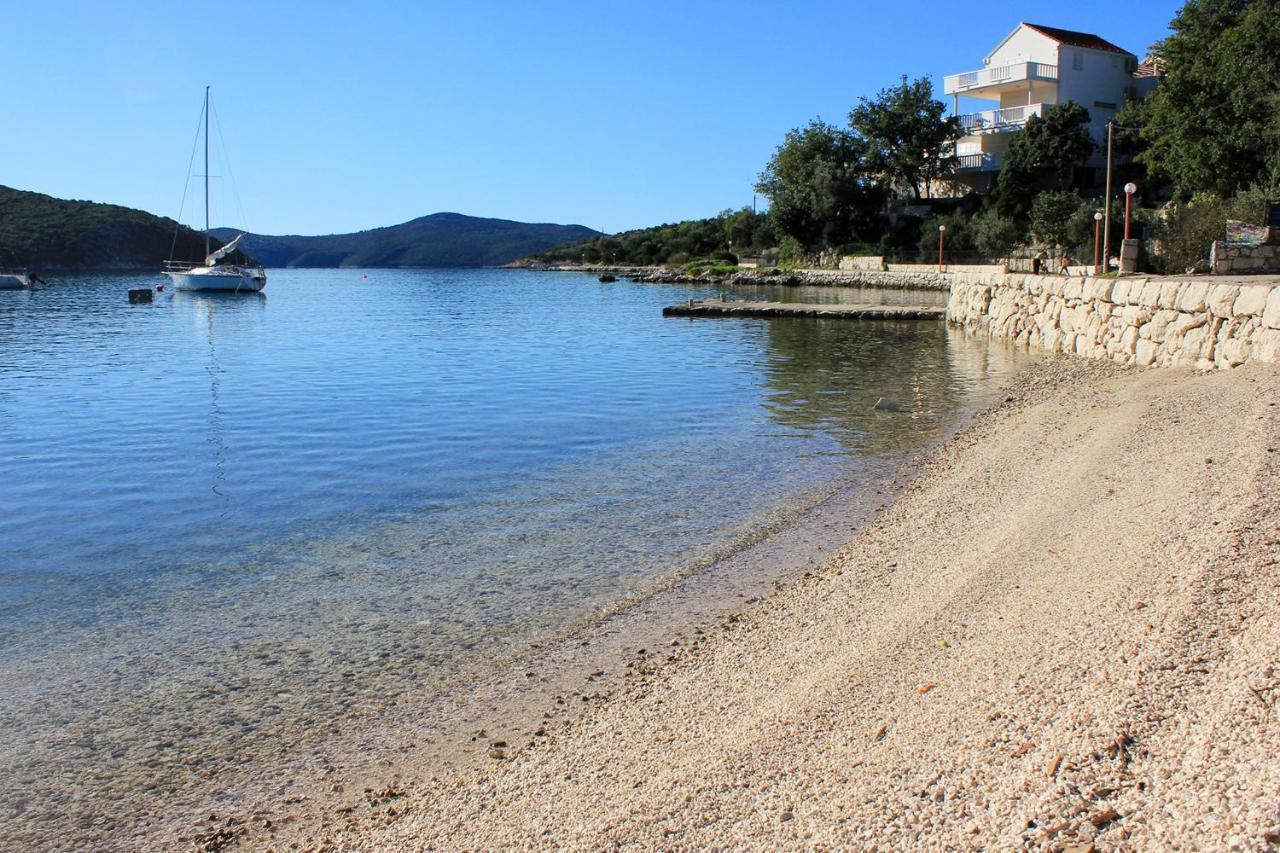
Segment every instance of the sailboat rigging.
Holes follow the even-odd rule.
[[[245,235],[241,233],[221,248],[211,251],[210,228],[209,153],[210,87],[206,86],[203,111],[204,155],[205,256],[202,264],[175,261],[171,258],[166,262],[164,272],[172,281],[177,290],[188,291],[254,293],[260,292],[266,286],[266,273],[260,266],[245,266],[220,262],[235,249]]]

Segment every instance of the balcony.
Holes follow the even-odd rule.
[[[1020,130],[1030,116],[1043,116],[1045,108],[1053,105],[1039,104],[1021,106],[964,114],[958,117],[961,127],[967,135],[975,135],[987,133]]]
[[[1002,158],[1000,154],[986,153],[978,153],[974,154],[962,154],[957,156],[959,172],[987,172],[999,170]]]
[[[944,92],[949,95],[972,94],[980,90],[993,90],[996,94],[1001,90],[1012,90],[1019,84],[1038,81],[1056,82],[1058,78],[1058,66],[1035,62],[1022,62],[951,75],[944,78]]]

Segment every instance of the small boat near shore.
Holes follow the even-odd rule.
[[[183,291],[232,293],[258,293],[266,286],[266,275],[263,267],[218,263],[233,251],[245,235],[240,234],[217,250],[211,250],[209,211],[209,87],[206,87],[203,112],[204,130],[205,256],[202,263],[190,263],[171,260],[166,261],[163,272],[173,283],[176,290]]]
[[[0,290],[24,290],[32,288],[30,278],[26,272],[20,272],[0,271]]]

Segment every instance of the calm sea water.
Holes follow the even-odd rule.
[[[273,271],[264,296],[218,297],[165,292],[150,306],[128,306],[125,291],[138,277],[65,277],[35,293],[0,293],[0,826],[58,826],[74,786],[93,786],[126,809],[139,789],[157,796],[233,766],[264,744],[275,749],[350,716],[370,714],[483,668],[498,656],[647,591],[817,489],[852,480],[943,432],[1026,357],[948,331],[936,323],[663,319],[660,307],[709,293],[689,287],[597,283],[591,276],[514,271]],[[934,303],[939,293],[877,293],[759,288],[741,294],[748,298]],[[881,395],[901,403],[901,415],[870,410]],[[84,807],[79,819],[100,828],[102,810]]]

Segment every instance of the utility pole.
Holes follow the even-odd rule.
[[[1109,273],[1110,228],[1111,222],[1112,172],[1112,149],[1114,126],[1114,121],[1109,121],[1107,125],[1107,146],[1104,218],[1103,257],[1102,273]]]

